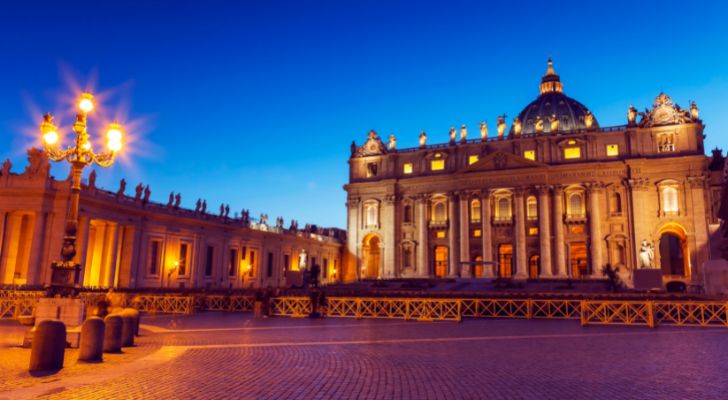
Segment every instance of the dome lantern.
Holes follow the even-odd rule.
[[[546,93],[556,92],[561,93],[563,92],[563,88],[559,75],[555,73],[552,60],[549,57],[548,61],[547,72],[542,78],[540,86],[540,94],[542,95]]]

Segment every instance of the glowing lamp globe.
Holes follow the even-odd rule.
[[[110,125],[110,126],[107,132],[107,146],[110,150],[115,152],[120,150],[122,146],[122,132],[119,124],[114,123]]]
[[[93,97],[90,93],[83,93],[79,102],[79,108],[82,112],[87,113],[91,112],[94,108]]]
[[[58,138],[58,134],[55,130],[51,130],[53,131],[46,132],[42,137],[45,144],[51,146],[55,145],[58,141],[59,137]]]

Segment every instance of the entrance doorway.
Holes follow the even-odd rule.
[[[362,278],[367,279],[375,279],[379,278],[381,261],[381,242],[378,236],[374,234],[370,234],[364,238],[362,249],[363,257]]]
[[[509,278],[514,274],[513,267],[513,248],[511,244],[500,244],[498,247],[499,278]]]
[[[448,247],[444,246],[435,246],[435,276],[438,278],[444,278],[447,276],[448,254]]]
[[[484,259],[480,256],[476,256],[473,260],[475,264],[473,264],[472,269],[472,276],[475,278],[481,278],[483,277],[484,267],[482,263]]]
[[[682,276],[686,276],[688,271],[687,262],[687,242],[685,237],[677,232],[670,231],[662,234],[659,241],[660,263],[661,270],[664,275]]]
[[[529,260],[529,278],[532,279],[536,279],[539,277],[540,271],[540,256],[538,255],[532,255]]]
[[[574,278],[579,278],[588,274],[588,266],[587,249],[586,242],[572,242],[569,246],[569,257],[571,269],[571,276]]]

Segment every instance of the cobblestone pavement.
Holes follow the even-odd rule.
[[[728,399],[728,381],[724,378],[728,367],[728,329],[691,328],[581,327],[574,321],[537,320],[467,320],[461,323],[434,323],[374,320],[329,319],[319,320],[277,318],[252,322],[248,315],[206,313],[190,317],[146,317],[143,322],[147,328],[140,348],[149,349],[149,356],[110,367],[107,373],[90,372],[85,382],[79,383],[77,377],[61,377],[54,386],[0,392],[0,398],[21,398],[41,394],[50,399],[141,398],[150,399],[445,399]]]

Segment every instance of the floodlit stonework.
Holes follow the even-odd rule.
[[[370,132],[365,143],[359,146],[352,142],[347,207],[348,220],[347,253],[351,254],[344,279],[385,279],[401,277],[509,277],[517,279],[574,278],[602,278],[601,268],[607,264],[618,268],[623,279],[630,284],[636,268],[661,268],[664,279],[702,284],[702,263],[720,256],[718,239],[721,180],[724,158],[718,149],[709,157],[704,154],[704,126],[694,103],[687,109],[682,109],[665,94],[660,92],[650,109],[640,112],[630,105],[625,126],[602,127],[587,107],[563,94],[563,86],[549,59],[548,71],[542,78],[539,96],[514,118],[510,130],[506,129],[505,116],[499,117],[495,136],[489,136],[487,123],[480,123],[478,138],[469,137],[467,127],[451,128],[448,143],[427,145],[427,133],[421,132],[417,148],[397,149],[393,134],[386,145],[375,131]]]
[[[82,266],[78,284],[85,287],[146,288],[207,288],[216,289],[287,286],[301,281],[302,271],[314,264],[321,265],[322,282],[336,280],[339,272],[344,231],[307,225],[300,229],[294,220],[286,227],[281,217],[271,224],[264,213],[258,220],[251,219],[247,210],[230,215],[229,207],[223,206],[214,214],[199,202],[196,210],[181,209],[179,195],[171,194],[167,205],[150,201],[149,186],[137,185],[134,195],[127,195],[124,181],[115,193],[96,187],[94,172],[81,188],[77,262]],[[51,262],[59,258],[69,197],[70,180],[56,180],[49,175],[49,163],[41,150],[32,149],[27,152],[29,164],[23,173],[14,173],[9,161],[4,162],[0,175],[0,285],[44,285],[50,282]]]

